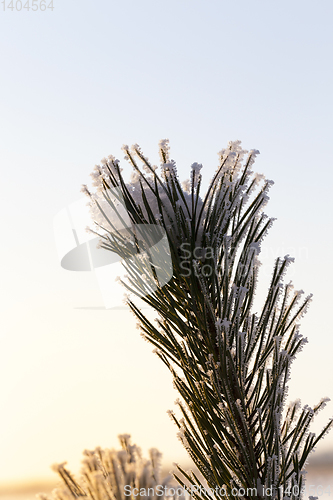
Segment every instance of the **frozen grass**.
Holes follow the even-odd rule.
[[[97,448],[92,451],[85,450],[80,479],[76,479],[65,466],[66,462],[53,465],[53,470],[58,473],[62,481],[62,486],[53,490],[51,495],[43,494],[38,494],[39,500],[74,500],[81,497],[91,500],[124,500],[130,498],[124,494],[136,488],[140,491],[142,489],[148,492],[155,491],[157,486],[168,487],[171,476],[161,477],[161,453],[155,448],[149,450],[149,460],[143,458],[139,447],[130,443],[130,435],[125,434],[119,436],[121,447],[118,451],[114,450]],[[150,494],[149,498],[153,500],[162,499],[165,497]]]

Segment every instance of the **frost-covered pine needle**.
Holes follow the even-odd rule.
[[[291,284],[284,284],[284,276],[293,259],[288,255],[276,260],[266,298],[259,313],[254,312],[252,306],[257,285],[261,244],[274,219],[268,218],[263,212],[273,182],[250,170],[259,151],[243,151],[240,141],[231,142],[219,154],[219,164],[206,193],[201,194],[202,164],[193,163],[188,181],[180,183],[175,162],[171,160],[168,140],[160,141],[161,175],[137,146],[124,146],[125,158],[131,165],[134,173],[129,184],[123,179],[118,160],[110,156],[93,174],[95,186],[100,193],[113,189],[120,189],[132,226],[159,225],[167,235],[173,266],[173,276],[165,286],[156,288],[147,295],[139,258],[127,265],[129,278],[125,285],[129,291],[139,296],[158,313],[157,325],[151,323],[130,299],[128,304],[140,323],[143,336],[156,347],[156,352],[172,373],[174,384],[182,398],[178,403],[181,419],[169,412],[178,429],[178,436],[204,478],[204,484],[213,489],[224,487],[230,496],[233,487],[244,488],[243,498],[253,498],[254,487],[258,498],[264,497],[268,487],[273,493],[269,498],[282,500],[290,492],[289,498],[299,498],[305,481],[304,474],[309,455],[322,437],[329,431],[333,424],[332,418],[318,436],[310,432],[310,425],[318,411],[326,404],[326,397],[314,408],[295,402],[285,406],[292,362],[307,341],[299,332],[299,321],[306,311],[312,295],[302,298],[302,292],[294,292]],[[110,230],[102,236],[102,247],[117,253],[124,259],[131,257],[134,250],[121,234]],[[179,467],[178,482],[200,487],[201,482],[194,473],[190,475]],[[95,206],[94,219],[98,227],[105,227],[104,212]],[[149,257],[149,236],[145,248]]]

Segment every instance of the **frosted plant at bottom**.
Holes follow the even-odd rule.
[[[140,497],[151,500],[164,499],[164,495],[153,495],[152,491],[168,492],[171,476],[165,476],[162,480],[160,471],[161,465],[161,454],[155,447],[149,450],[150,461],[143,459],[140,448],[131,444],[129,434],[119,435],[121,450],[114,450],[97,448],[92,451],[85,450],[80,479],[78,480],[65,468],[66,463],[56,464],[51,468],[61,476],[62,486],[54,489],[50,496],[43,494],[38,494],[39,500],[71,500],[82,497],[92,500],[125,500],[132,497],[131,492],[136,488],[135,492],[147,492],[147,495],[141,493]]]
[[[303,291],[294,291],[291,283],[284,284],[284,276],[293,259],[287,255],[276,260],[267,294],[260,312],[253,312],[253,302],[258,281],[261,243],[273,221],[263,213],[272,181],[250,170],[259,151],[243,151],[240,141],[232,142],[219,153],[219,165],[205,194],[201,196],[202,164],[192,164],[190,178],[181,185],[175,162],[170,159],[168,140],[160,141],[161,175],[143,154],[138,145],[123,148],[134,172],[131,182],[125,183],[118,161],[109,156],[93,174],[95,186],[108,205],[108,190],[116,189],[121,192],[124,207],[130,218],[133,238],[124,239],[120,231],[107,228],[109,221],[103,220],[105,212],[90,193],[95,219],[94,231],[101,235],[101,247],[122,256],[129,276],[124,285],[130,292],[137,295],[157,312],[156,324],[149,320],[129,297],[128,304],[139,322],[144,338],[155,346],[155,351],[171,372],[175,386],[181,397],[177,402],[181,418],[170,412],[170,416],[178,428],[179,437],[201,474],[201,479],[194,472],[188,473],[178,466],[177,480],[199,488],[201,484],[214,492],[207,496],[221,496],[221,487],[229,496],[236,487],[243,498],[299,498],[305,483],[305,469],[309,455],[322,437],[329,431],[333,424],[332,418],[318,436],[310,432],[310,424],[329,399],[324,397],[313,409],[296,402],[286,405],[291,364],[307,341],[299,332],[299,322],[307,309],[312,296],[303,297]],[[173,277],[162,287],[157,285],[148,295],[139,260],[131,260],[138,246],[134,227],[143,225],[161,227],[167,234],[173,266]],[[150,242],[146,241],[145,251],[148,258]]]

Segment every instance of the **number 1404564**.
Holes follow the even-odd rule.
[[[49,1],[43,0],[13,0],[9,1],[3,0],[1,3],[3,7],[3,11],[9,10],[14,11],[43,11],[49,10],[53,11],[54,7],[53,0]]]

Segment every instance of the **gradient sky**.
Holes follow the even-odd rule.
[[[310,341],[294,365],[290,387],[290,399],[301,397],[303,404],[315,405],[323,395],[333,398],[332,341],[332,171],[333,5],[331,1],[211,0],[147,0],[89,1],[54,0],[53,12],[0,10],[1,70],[0,88],[1,158],[1,242],[0,481],[52,475],[49,465],[66,459],[75,470],[84,448],[116,446],[118,433],[129,432],[144,451],[155,445],[163,452],[167,464],[187,459],[165,410],[172,409],[177,396],[168,373],[135,328],[135,320],[126,309],[105,310],[94,274],[67,272],[59,266],[53,235],[53,217],[57,212],[79,198],[81,183],[89,183],[89,174],[102,157],[113,154],[122,160],[121,144],[139,143],[154,164],[158,162],[157,143],[168,136],[181,178],[186,178],[192,161],[203,163],[205,180],[210,179],[218,163],[217,153],[230,140],[241,139],[245,148],[262,151],[254,168],[275,181],[266,213],[278,218],[263,248],[262,280],[258,290],[258,305],[263,296],[274,258],[289,253],[297,258],[289,274],[296,287],[315,295],[301,331]],[[333,413],[333,402],[318,417],[317,431]],[[333,432],[317,450],[333,449]]]

